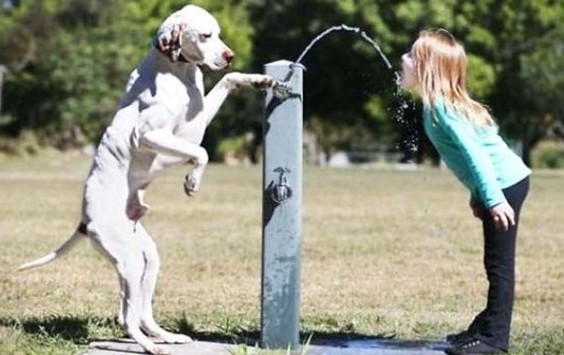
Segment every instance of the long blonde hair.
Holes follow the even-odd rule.
[[[467,78],[467,57],[463,46],[457,42],[453,35],[442,29],[435,31],[421,31],[411,50],[411,54],[415,64],[416,75],[419,86],[419,91],[424,105],[431,106],[435,103],[437,98],[442,97],[447,105],[451,106],[455,111],[465,117],[475,125],[495,125],[494,121],[486,108],[469,96],[466,86]]]

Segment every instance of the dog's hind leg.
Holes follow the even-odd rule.
[[[145,259],[142,244],[136,240],[133,244],[131,241],[138,238],[133,229],[131,223],[124,223],[121,228],[114,226],[111,232],[107,231],[105,232],[114,234],[114,236],[106,235],[104,239],[97,236],[100,232],[93,228],[89,232],[95,245],[103,251],[103,252],[114,265],[117,271],[122,294],[120,294],[120,310],[123,320],[123,327],[127,334],[144,348],[149,353],[155,355],[161,355],[170,354],[170,350],[164,346],[156,344],[147,337],[140,329],[143,306],[143,300],[141,286],[145,268]],[[118,313],[118,323],[121,317]],[[110,244],[106,241],[112,241]]]
[[[145,262],[142,250],[135,248],[137,250],[130,250],[127,259],[123,264],[117,266],[120,277],[124,279],[125,288],[124,291],[124,303],[125,307],[124,312],[124,324],[127,334],[137,342],[148,352],[155,355],[170,354],[169,348],[167,348],[154,343],[140,330],[143,301],[141,286],[142,282]]]
[[[160,260],[157,248],[155,243],[148,233],[139,222],[136,228],[136,236],[141,242],[144,257],[145,265],[144,271],[141,283],[141,293],[142,301],[141,320],[140,324],[142,329],[148,334],[152,336],[157,337],[168,343],[185,343],[193,341],[189,336],[182,334],[177,334],[169,332],[160,327],[154,319],[152,305],[152,300],[156,285],[160,264]]]
[[[119,289],[118,298],[119,296],[118,309],[116,316],[116,321],[119,326],[125,329],[125,311],[127,307],[126,303],[125,294],[125,290],[126,284],[125,280],[117,268],[118,263],[117,259],[117,255],[123,254],[118,252],[115,250],[109,251],[107,245],[103,245],[98,237],[99,233],[98,228],[93,227],[90,236],[92,237],[90,238],[92,246],[112,263],[116,269],[118,278]]]
[[[116,317],[116,321],[120,327],[125,328],[125,311],[127,306],[125,301],[125,289],[126,285],[125,283],[125,279],[121,278],[118,273],[118,280],[120,288],[119,289],[119,300],[118,309]]]

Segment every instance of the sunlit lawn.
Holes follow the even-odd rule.
[[[395,335],[398,340],[439,339],[449,332],[462,330],[485,305],[486,281],[482,266],[481,228],[467,206],[467,194],[448,172],[430,168],[408,171],[385,169],[327,169],[307,167],[304,176],[304,221],[301,298],[302,330],[306,333],[329,335]],[[117,304],[117,280],[111,265],[85,241],[63,259],[42,268],[19,273],[13,271],[17,265],[51,250],[68,237],[78,221],[82,186],[90,159],[77,155],[50,154],[39,158],[0,161],[0,354],[45,354],[78,353],[93,339],[120,337],[124,334],[112,323]],[[159,246],[162,264],[155,304],[156,317],[165,327],[203,337],[207,334],[226,337],[258,332],[260,315],[261,195],[261,167],[231,167],[212,164],[206,173],[201,193],[196,198],[186,198],[182,188],[184,169],[171,170],[152,186],[147,198],[152,208],[144,222]],[[518,248],[518,279],[513,328],[513,354],[564,354],[564,174],[556,172],[535,172],[532,182],[532,189],[523,211]]]

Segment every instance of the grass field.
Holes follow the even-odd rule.
[[[304,176],[304,221],[301,298],[302,330],[307,334],[314,332],[313,339],[330,336],[391,335],[404,340],[438,339],[446,333],[463,329],[485,304],[486,281],[482,265],[481,229],[467,205],[467,194],[448,172],[430,168],[411,171],[352,169],[336,170],[307,167]],[[85,242],[63,259],[42,268],[16,274],[13,269],[21,263],[51,250],[68,237],[78,221],[82,185],[90,160],[77,155],[49,155],[38,158],[0,161],[0,354],[76,354],[94,339],[120,337],[124,333],[112,322],[117,304],[117,280],[111,265]],[[188,333],[199,339],[230,339],[237,343],[259,332],[261,229],[261,167],[232,167],[213,165],[207,171],[201,193],[195,198],[184,197],[182,183],[185,172],[181,169],[170,171],[154,183],[146,198],[153,207],[145,219],[145,224],[159,245],[162,265],[155,303],[156,318],[167,328]],[[524,207],[518,247],[518,278],[513,327],[513,354],[564,354],[564,174],[556,172],[535,172],[529,197]]]

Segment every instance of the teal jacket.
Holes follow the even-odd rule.
[[[441,158],[457,177],[470,191],[472,204],[482,203],[489,208],[506,201],[502,189],[512,186],[529,175],[531,171],[507,145],[499,135],[497,126],[475,126],[470,121],[456,113],[452,108],[445,105],[443,100],[438,100],[432,107],[424,106],[423,123],[425,132],[437,150]]]

